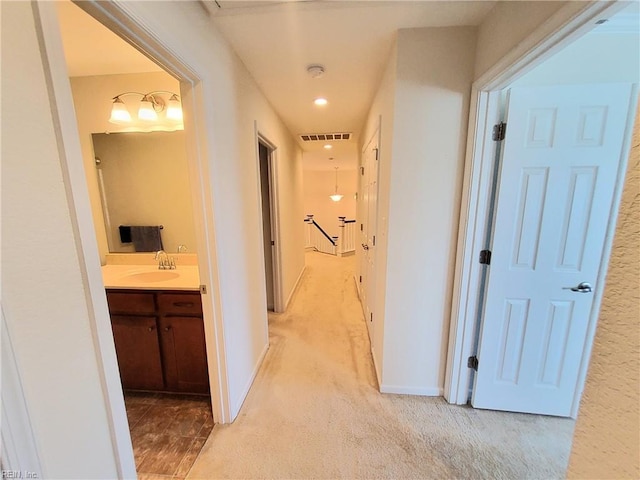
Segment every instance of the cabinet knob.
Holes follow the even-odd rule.
[[[171,326],[166,326],[164,329],[165,332],[169,332],[171,330]]]
[[[152,332],[153,331],[155,327],[151,326],[149,326],[148,329],[149,332]]]

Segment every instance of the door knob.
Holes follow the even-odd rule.
[[[366,244],[362,244],[362,248],[365,250],[368,250],[369,248],[370,247]]]
[[[592,288],[590,284],[587,282],[581,282],[581,283],[574,287],[565,287],[562,289],[569,289],[574,292],[583,293],[588,293],[592,292]]]

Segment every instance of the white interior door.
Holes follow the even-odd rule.
[[[538,87],[513,89],[508,97],[507,128],[498,186],[491,259],[477,356],[479,363],[472,394],[472,406],[480,408],[569,416],[575,396],[583,389],[578,383],[580,365],[585,353],[588,327],[595,291],[604,287],[595,283],[602,263],[602,254],[615,188],[632,94],[631,85],[608,84],[594,85]]]
[[[362,250],[361,261],[361,269],[362,283],[360,289],[361,299],[370,337],[373,336],[374,321],[373,308],[375,297],[375,255],[377,212],[378,172],[378,134],[376,133],[367,145],[363,151],[363,161],[361,171],[361,190],[362,194],[361,215],[361,221],[362,225],[360,237]]]

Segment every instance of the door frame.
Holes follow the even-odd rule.
[[[94,226],[87,187],[74,107],[55,5],[48,2],[33,2],[33,8],[40,39],[47,80],[52,101],[60,154],[69,204],[74,215],[72,219],[88,306],[89,322],[93,337],[106,411],[119,478],[135,478],[136,472],[130,435],[101,270]],[[217,423],[228,423],[232,419],[228,387],[224,331],[221,311],[215,227],[213,219],[213,196],[209,182],[208,151],[204,92],[196,66],[191,66],[155,35],[152,28],[142,24],[128,12],[126,4],[89,0],[75,4],[94,18],[179,79],[183,111],[189,127],[185,130],[190,182],[194,212],[200,280],[208,292],[203,297],[203,314],[213,416]]]
[[[618,2],[591,2],[576,14],[572,5],[564,6],[537,30],[512,50],[472,85],[471,101],[458,237],[452,306],[444,389],[444,397],[450,404],[466,404],[470,397],[472,375],[466,359],[474,353],[477,329],[476,321],[481,292],[482,268],[478,261],[479,251],[485,248],[496,143],[491,140],[492,126],[502,120],[500,107],[501,91],[517,79],[592,29],[598,19],[613,15],[626,6]],[[623,148],[597,283],[604,286],[629,152],[635,111],[630,109]],[[598,288],[595,293],[573,406],[571,416],[576,417],[586,374],[604,288]],[[637,89],[633,95],[637,101]]]
[[[259,144],[261,143],[268,148],[269,152],[268,162],[269,184],[269,194],[271,221],[271,232],[274,243],[272,251],[274,299],[274,313],[283,313],[286,309],[286,301],[283,297],[282,279],[281,250],[280,211],[279,206],[278,173],[277,146],[266,137],[260,130],[256,122],[254,121],[256,161],[257,183],[257,189],[259,204],[262,202],[260,176],[260,167]],[[264,231],[262,221],[264,221],[260,216],[260,231]],[[265,266],[264,255],[263,251],[262,265]]]

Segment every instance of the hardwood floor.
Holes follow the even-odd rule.
[[[140,480],[183,479],[189,471],[213,427],[210,401],[208,397],[152,393],[125,392],[125,402],[132,440],[137,473]]]

